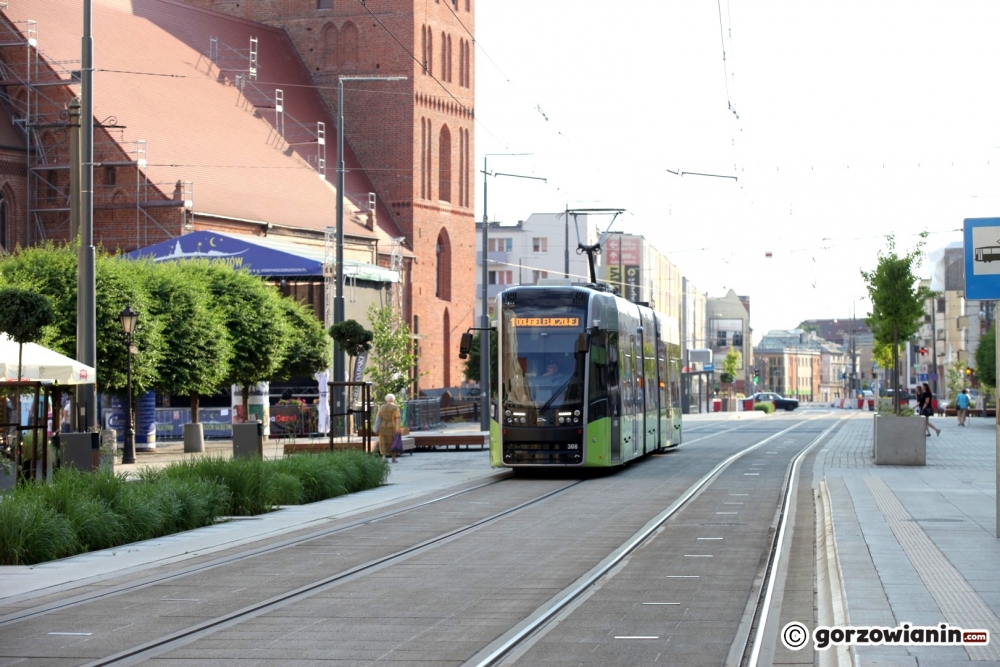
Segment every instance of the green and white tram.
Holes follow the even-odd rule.
[[[552,467],[613,467],[681,443],[679,332],[676,320],[619,297],[595,284],[571,285],[519,286],[502,291],[496,298],[495,316],[497,335],[497,404],[491,438],[491,464],[495,467],[527,468]]]

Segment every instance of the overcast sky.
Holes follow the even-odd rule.
[[[489,157],[489,170],[545,177],[548,183],[504,177],[489,178],[489,217],[506,223],[578,205],[627,208],[614,229],[644,235],[708,296],[722,296],[729,287],[750,296],[755,340],[770,329],[795,327],[802,319],[850,317],[853,304],[860,318],[867,313],[866,291],[858,269],[873,269],[886,234],[895,233],[900,250],[912,248],[920,231],[929,231],[928,251],[959,239],[963,218],[1000,216],[1000,95],[996,36],[1000,2],[974,1],[943,4],[844,0],[832,2],[669,0],[663,2],[599,3],[589,0],[479,0],[477,7],[476,134],[477,172],[486,153],[532,153],[521,157]],[[482,176],[477,175],[477,220],[482,218]],[[739,179],[670,174],[668,170],[734,176]]]

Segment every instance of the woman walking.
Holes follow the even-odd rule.
[[[925,417],[926,436],[930,436],[930,429],[934,430],[939,437],[941,430],[929,422],[929,417],[934,414],[933,405],[933,395],[928,384],[926,382],[922,384],[922,392],[919,399],[919,413]]]
[[[378,440],[380,453],[384,457],[391,455],[391,460],[394,464],[397,459],[397,452],[392,450],[393,441],[400,429],[401,415],[399,407],[395,403],[395,396],[390,393],[385,396],[385,403],[379,408],[377,419],[380,425],[378,431]]]

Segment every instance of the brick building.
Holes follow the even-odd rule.
[[[414,2],[251,1],[94,0],[95,76],[94,240],[110,249],[132,250],[199,230],[284,238],[308,246],[329,245],[336,203],[336,99],[338,75],[406,76],[399,82],[345,82],[345,258],[397,268],[402,274],[401,309],[420,341],[422,387],[453,385],[461,380],[456,338],[472,323],[474,273],[472,62],[472,8],[466,1],[437,3],[418,11]],[[65,109],[78,90],[82,10],[75,0],[9,0],[0,22],[0,100],[12,123],[0,120],[0,247],[69,239],[69,148]],[[283,284],[286,292],[327,301],[322,278]]]

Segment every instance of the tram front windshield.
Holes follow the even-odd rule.
[[[585,308],[578,305],[540,304],[518,304],[504,308],[502,320],[503,332],[502,375],[503,402],[507,408],[536,409],[541,419],[547,411],[581,407],[583,400],[585,352],[578,352],[580,337],[584,336]]]

